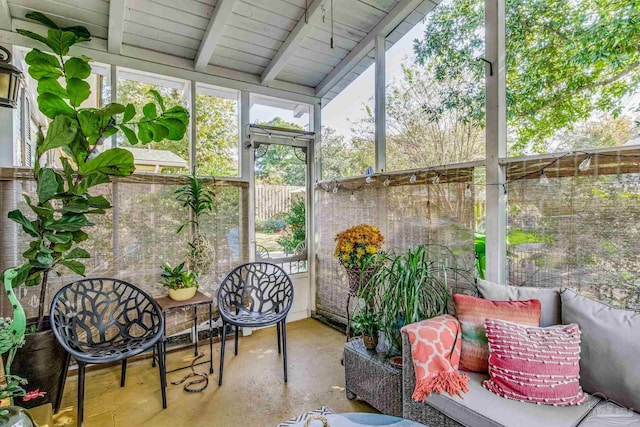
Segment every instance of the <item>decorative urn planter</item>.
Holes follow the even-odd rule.
[[[354,297],[361,296],[362,290],[366,288],[374,274],[375,274],[376,268],[374,267],[363,270],[359,268],[348,268],[344,267],[347,275],[349,287],[349,295]]]
[[[367,350],[375,350],[378,343],[378,339],[377,335],[372,335],[374,336],[368,335],[364,335],[364,333],[362,337],[364,345]]]
[[[198,287],[192,286],[194,287],[175,289],[168,289],[168,297],[175,301],[185,301],[190,299],[194,297],[197,291]]]

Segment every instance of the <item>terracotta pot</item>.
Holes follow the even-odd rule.
[[[198,288],[194,286],[195,287],[176,289],[168,289],[168,297],[175,301],[185,301],[190,299],[194,297],[196,293]]]
[[[360,296],[367,297],[360,294],[362,289],[368,285],[376,270],[375,268],[369,268],[363,271],[359,268],[345,268],[349,284],[349,295],[354,296]]]
[[[362,337],[364,345],[367,350],[375,350],[376,347],[378,342],[378,338],[377,336],[363,335]]]

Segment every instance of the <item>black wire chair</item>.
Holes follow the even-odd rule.
[[[227,324],[235,326],[235,355],[238,355],[238,345],[239,327],[247,327],[251,328],[268,326],[275,324],[277,328],[278,352],[283,354],[284,374],[284,381],[287,382],[286,318],[293,302],[293,287],[291,279],[283,269],[275,264],[263,262],[255,262],[239,266],[226,276],[220,287],[218,294],[218,308],[223,322],[220,359],[219,385],[222,385]]]
[[[98,278],[82,280],[66,285],[55,294],[51,308],[51,323],[54,334],[63,347],[78,363],[78,405],[77,426],[84,426],[84,389],[86,365],[122,361],[121,388],[125,385],[127,358],[137,355],[155,346],[155,354],[162,355],[164,321],[159,307],[153,298],[132,284],[117,279]],[[166,381],[164,361],[162,357],[158,357],[163,408],[167,408],[166,399]]]

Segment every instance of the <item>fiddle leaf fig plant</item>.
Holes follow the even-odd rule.
[[[20,29],[16,30],[21,34],[43,43],[53,54],[36,49],[31,50],[25,57],[31,77],[37,81],[38,105],[41,112],[51,120],[46,133],[39,131],[33,173],[36,184],[36,198],[23,195],[29,209],[10,211],[8,218],[19,224],[30,238],[29,247],[23,254],[24,263],[18,267],[14,285],[41,286],[39,304],[37,330],[42,330],[49,273],[53,271],[60,276],[66,268],[79,275],[85,275],[84,259],[90,258],[90,254],[78,245],[88,239],[87,229],[95,223],[89,218],[104,214],[112,205],[102,195],[92,195],[90,191],[97,185],[109,182],[112,176],[129,176],[135,169],[132,153],[122,148],[104,148],[105,139],[121,132],[131,145],[167,139],[179,141],[185,134],[189,121],[188,111],[180,106],[166,108],[159,92],[150,91],[151,102],[143,107],[143,114],[138,116],[135,106],[112,103],[100,108],[82,108],[82,104],[91,95],[91,88],[87,80],[91,73],[90,58],[85,56],[67,57],[74,44],[90,40],[90,32],[84,27],[62,28],[41,13],[31,12],[25,16],[41,23],[49,28],[46,36]],[[63,168],[58,169],[42,166],[43,155],[55,150]]]

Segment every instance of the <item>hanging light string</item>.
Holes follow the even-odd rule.
[[[535,170],[523,174],[514,178],[506,180],[505,182],[480,184],[469,182],[454,182],[457,183],[465,183],[465,197],[470,199],[473,187],[502,186],[506,195],[508,185],[523,180],[538,176],[540,185],[548,185],[549,179],[545,171],[564,159],[570,156],[584,155],[586,156],[577,167],[580,172],[585,172],[590,169],[594,157],[629,158],[640,160],[640,154],[621,154],[603,153],[580,151],[575,151],[562,154]],[[364,183],[356,185],[347,184],[334,179],[329,183],[316,182],[316,187],[324,190],[328,192],[338,193],[339,189],[351,192],[351,200],[355,199],[355,192],[372,183],[375,176],[380,178],[384,177],[383,186],[387,187],[391,185],[391,177],[394,175],[377,174],[365,176]],[[449,177],[437,168],[426,168],[428,169],[408,172],[399,176],[408,177],[408,184],[414,184],[418,181],[418,174],[435,172],[435,176],[431,180],[431,184],[438,185],[443,181],[447,182]]]

